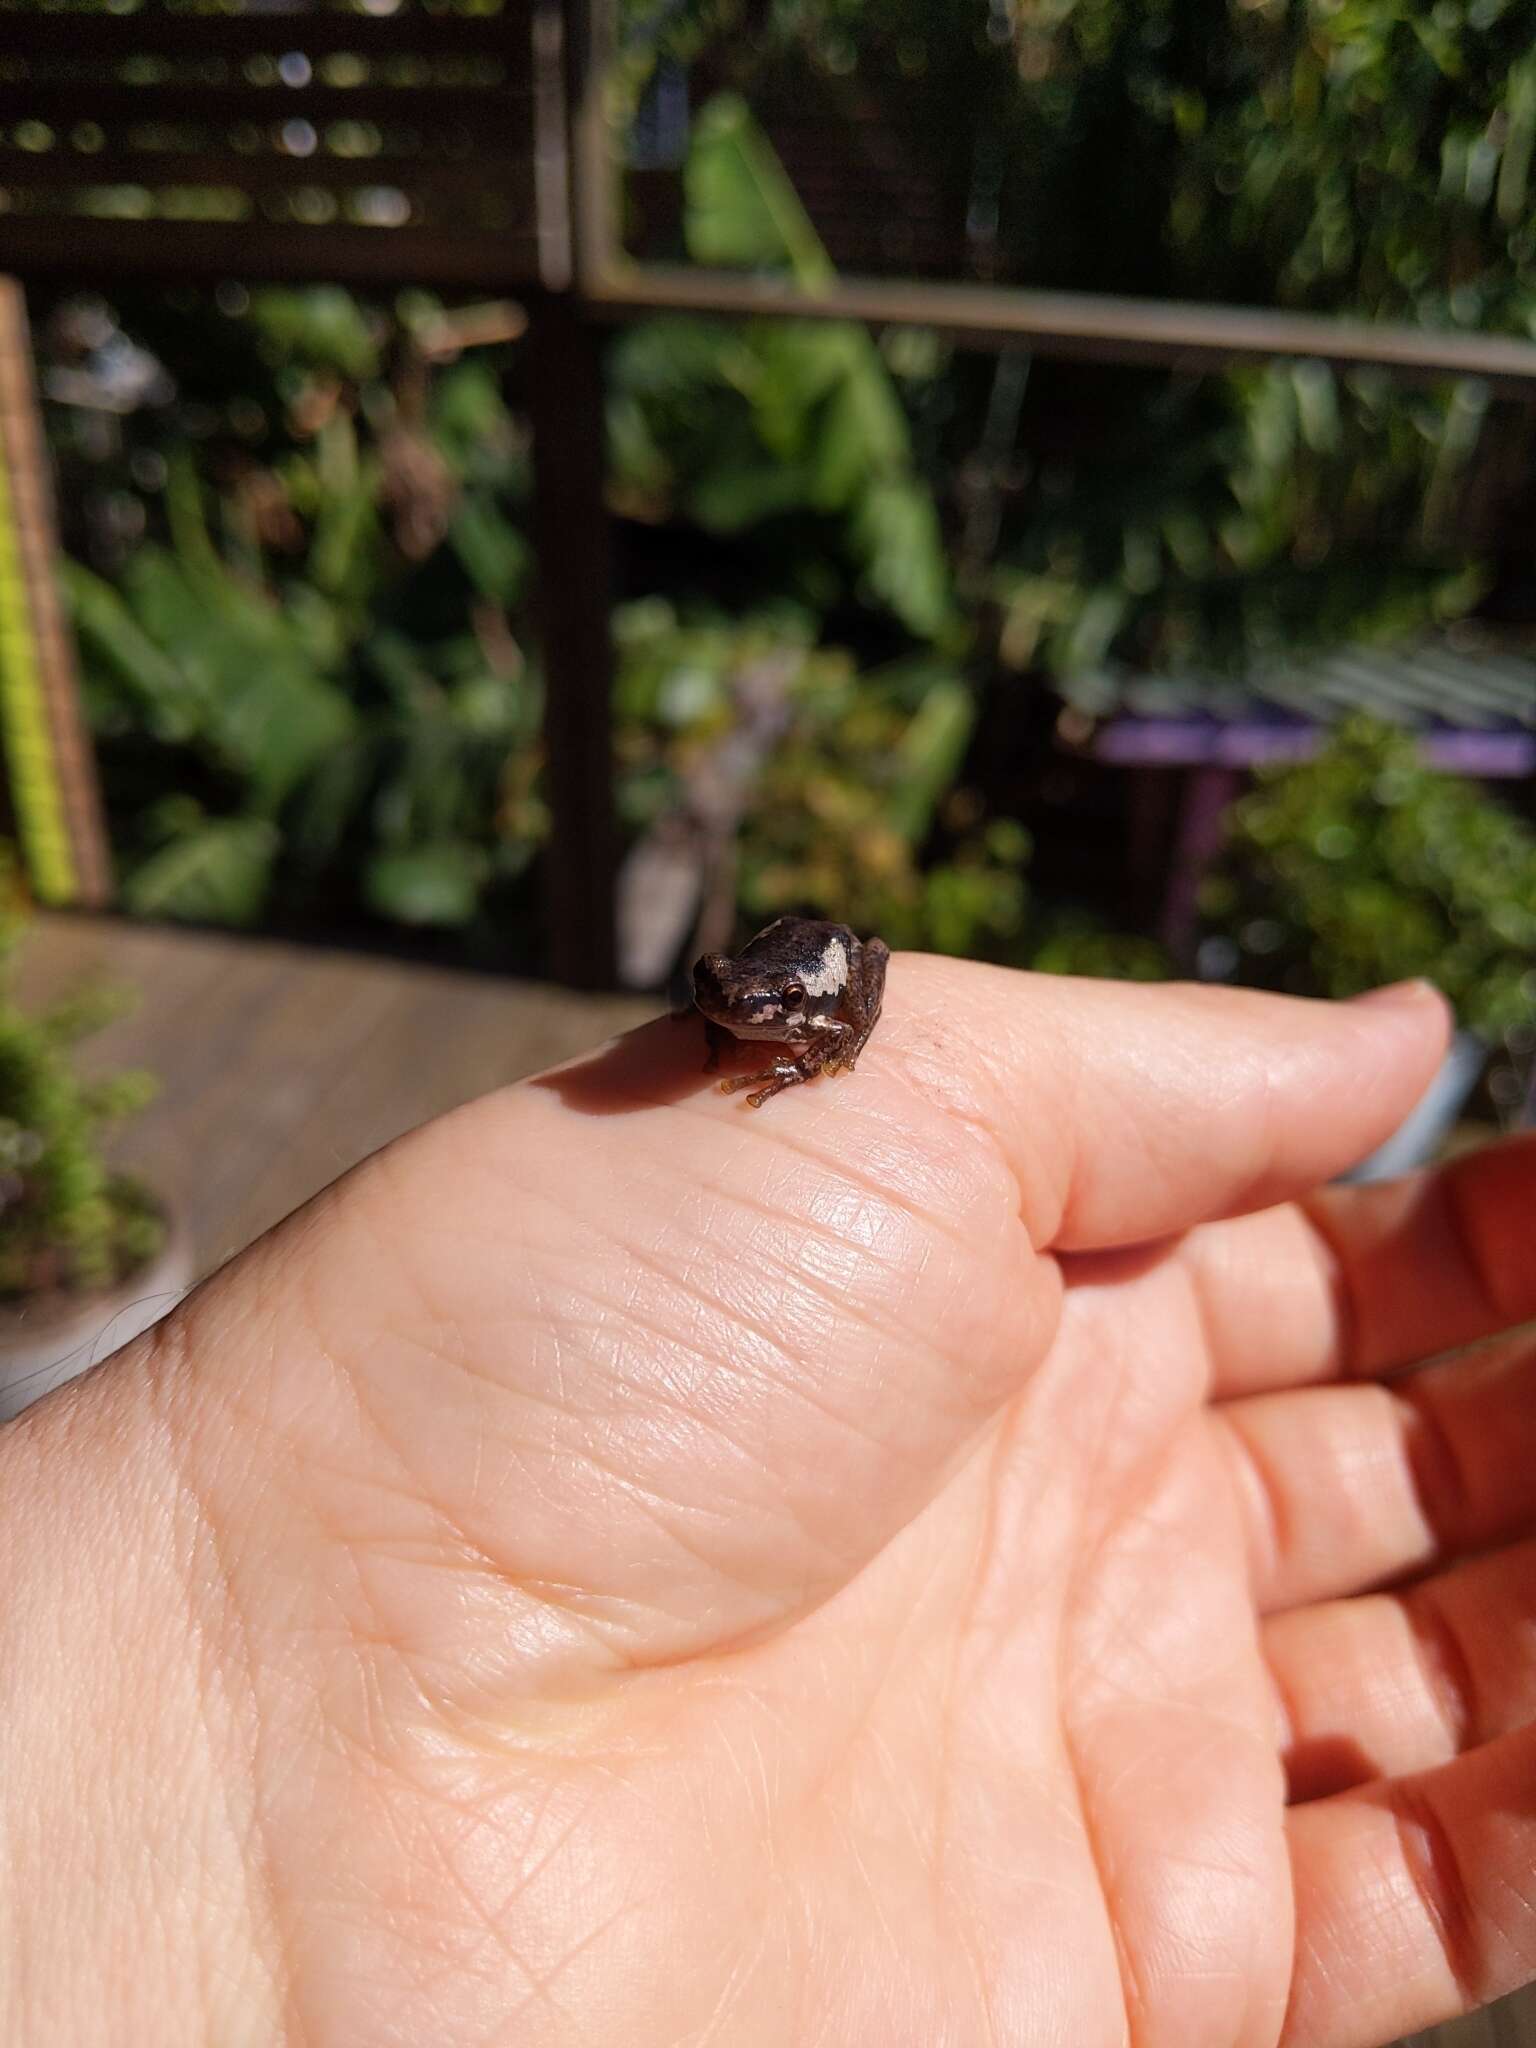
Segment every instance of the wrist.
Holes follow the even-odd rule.
[[[0,1433],[0,1729],[0,1944],[13,1961],[0,1990],[0,2038],[42,2048],[100,2041],[267,2041],[280,2037],[280,1946],[260,1904],[261,1818],[254,1798],[257,1708],[214,1530],[184,1476],[161,1396],[166,1353],[177,1343],[175,1320]]]

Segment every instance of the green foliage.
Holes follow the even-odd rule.
[[[64,582],[83,656],[89,706],[114,806],[125,903],[141,915],[240,925],[279,915],[372,916],[413,926],[491,928],[491,912],[526,869],[548,826],[535,786],[541,690],[511,623],[526,598],[530,556],[518,523],[526,484],[522,441],[492,363],[473,353],[431,369],[417,341],[447,317],[430,301],[402,301],[389,318],[336,289],[261,292],[223,325],[254,346],[245,387],[226,392],[214,453],[171,435],[161,457],[139,447],[130,475],[155,474],[146,523],[162,537],[141,542],[105,575],[71,561]]]
[[[1489,572],[1463,538],[1466,479],[1498,440],[1499,400],[1474,380],[1427,391],[1305,362],[1195,378],[965,356],[918,329],[881,337],[839,322],[666,318],[625,327],[608,353],[611,499],[667,601],[623,612],[618,743],[624,823],[637,835],[685,802],[697,763],[752,723],[750,678],[788,665],[787,710],[729,848],[744,922],[796,907],[850,917],[897,940],[1094,972],[1155,973],[1161,956],[1104,928],[1031,911],[1025,837],[964,789],[981,677],[1042,671],[1090,711],[1122,665],[1212,679],[1320,642],[1403,639],[1476,605]],[[179,404],[128,415],[111,487],[64,485],[63,505],[95,504],[96,527],[68,579],[131,907],[223,922],[355,916],[465,935],[495,933],[546,830],[538,759],[539,669],[527,643],[526,440],[502,385],[513,355],[437,344],[451,317],[421,294],[370,307],[341,291],[224,291],[148,309],[145,339],[176,368]],[[967,233],[977,275],[995,281],[1274,303],[1536,333],[1536,60],[1513,0],[1231,0],[867,1],[626,0],[623,69],[631,93],[645,82],[648,37],[728,89],[697,110],[683,178],[682,242],[693,259],[824,288],[833,272],[812,220],[744,99],[767,78],[801,88],[809,115],[876,101]]]
[[[616,498],[631,515],[651,520],[680,515],[714,535],[739,536],[766,526],[782,545],[779,569],[798,596],[814,596],[830,562],[839,562],[861,601],[893,615],[913,636],[932,641],[953,622],[952,602],[937,506],[918,469],[906,414],[881,351],[864,328],[847,323],[763,320],[734,324],[671,317],[640,323],[619,337],[611,356],[610,434]],[[831,267],[771,148],[742,102],[724,95],[704,110],[697,125],[687,165],[687,231],[691,253],[708,262],[788,271],[808,290],[831,281]]]
[[[1312,308],[1436,325],[1536,333],[1536,229],[1528,199],[1536,125],[1536,66],[1526,14],[1509,0],[1449,0],[1432,10],[1405,0],[1154,0],[1059,0],[1030,8],[977,0],[777,0],[744,18],[739,0],[698,0],[662,9],[634,0],[629,50],[664,49],[780,106],[796,100],[830,126],[877,111],[880,147],[845,146],[850,166],[905,143],[951,220],[968,219],[966,250],[985,281]],[[977,569],[1001,615],[1003,661],[1076,680],[1112,663],[1223,675],[1283,647],[1404,637],[1469,609],[1488,582],[1463,538],[1463,483],[1494,419],[1489,390],[1472,380],[1422,393],[1367,371],[1341,379],[1316,362],[1193,379],[1033,365],[1020,459],[1011,428],[996,446],[983,381],[951,362],[935,380],[930,415],[960,499],[990,466],[998,508]],[[785,255],[815,233],[771,158],[761,171],[762,196],[711,134],[688,163],[689,250],[697,259],[757,269],[777,258],[812,285],[820,273]],[[763,475],[740,503],[762,518],[784,479]]]
[[[617,742],[623,815],[636,828],[685,805],[689,774],[740,723],[742,700],[771,689],[772,745],[747,790],[738,833],[738,898],[743,925],[755,928],[786,912],[834,917],[900,945],[991,956],[1009,955],[1023,930],[1028,836],[1010,819],[986,819],[974,799],[955,787],[975,722],[974,695],[954,671],[928,657],[861,674],[848,653],[811,644],[811,621],[787,612],[734,622],[712,618],[680,622],[671,606],[652,599],[620,610]]]
[[[1368,370],[1340,378],[1323,365],[1281,363],[1192,386],[1163,385],[1126,417],[1112,463],[1065,472],[1010,527],[1010,558],[990,579],[1002,613],[1000,649],[1010,667],[1043,666],[1079,697],[1100,669],[1120,662],[1144,670],[1226,675],[1311,646],[1402,641],[1470,610],[1489,580],[1451,530],[1450,512],[1478,442],[1488,401],[1486,389],[1467,382],[1439,391],[1409,392]],[[1378,547],[1382,533],[1396,536],[1389,552]]]
[[[87,1078],[76,1071],[74,1047],[121,1011],[122,996],[99,989],[82,991],[39,1016],[23,1012],[10,985],[20,914],[13,906],[5,915],[4,963],[0,970],[0,1297],[14,1298],[57,1289],[84,1290],[113,1286],[154,1258],[164,1238],[164,1215],[144,1189],[107,1168],[102,1150],[104,1136],[145,1104],[155,1091],[150,1076],[133,1071]]]
[[[1343,997],[1419,975],[1435,982],[1453,1003],[1462,1024],[1491,1042],[1536,1021],[1536,835],[1518,817],[1465,781],[1427,768],[1410,734],[1363,720],[1347,724],[1311,761],[1262,772],[1256,790],[1233,807],[1225,856],[1205,887],[1202,908],[1211,925],[1236,943],[1242,981],[1299,993]]]
[[[144,823],[151,848],[127,876],[122,891],[124,906],[137,916],[246,927],[257,922],[264,908],[280,840],[271,822],[259,817],[209,818],[194,798],[172,796],[152,808]]]
[[[1028,964],[1036,971],[1107,979],[1154,982],[1172,978],[1174,966],[1163,946],[1143,936],[1118,931],[1083,912],[1061,912],[1046,918]]]
[[[1325,308],[1377,317],[1528,333],[1536,316],[1536,238],[1531,203],[1536,131],[1536,70],[1528,10],[1508,0],[1090,0],[1004,7],[987,0],[772,0],[743,35],[740,0],[629,1],[630,46],[710,59],[746,92],[796,93],[830,120],[838,107],[873,105],[947,194],[987,205],[971,233],[992,275],[1019,283]],[[645,63],[630,55],[632,81],[643,79]]]

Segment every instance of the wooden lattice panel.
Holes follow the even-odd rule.
[[[480,285],[566,282],[559,9],[535,0],[371,0],[346,9],[305,0],[236,0],[221,12],[147,0],[128,11],[0,0],[0,269],[85,275],[251,276]]]

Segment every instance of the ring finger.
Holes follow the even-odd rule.
[[[1470,1748],[1536,1721],[1536,1541],[1527,1541],[1437,1574],[1399,1591],[1326,1602],[1274,1616],[1264,1626],[1262,1644],[1279,1703],[1289,1794],[1294,1802],[1323,1796],[1372,1780],[1429,1770]]]

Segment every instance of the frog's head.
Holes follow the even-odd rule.
[[[815,1006],[804,984],[765,962],[722,954],[704,955],[693,968],[693,993],[696,1006],[706,1018],[739,1038],[798,1043],[810,1037],[810,1018]]]

